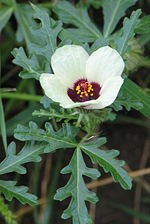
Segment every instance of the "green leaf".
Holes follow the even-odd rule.
[[[141,9],[139,9],[137,10],[132,12],[131,17],[129,18],[125,18],[123,24],[123,29],[121,37],[120,38],[120,33],[119,35],[115,40],[116,48],[121,55],[122,55],[126,52],[128,45],[128,41],[134,37],[135,33],[135,28],[138,22],[138,19],[141,14]]]
[[[150,119],[150,95],[140,87],[132,81],[131,80],[127,78],[127,80],[126,78],[122,87],[123,95],[130,97],[136,101],[142,103],[143,107],[138,109],[140,112],[141,113],[145,116]]]
[[[38,144],[31,142],[27,142],[22,149],[17,155],[16,152],[16,146],[14,142],[11,142],[8,148],[8,153],[6,157],[0,164],[0,175],[12,172],[16,172],[20,174],[24,174],[26,173],[26,169],[27,168],[23,167],[23,164],[31,162],[39,162],[41,159],[40,155],[48,148],[49,152],[50,151],[48,144],[44,143],[38,143]],[[54,150],[52,149],[51,149],[52,152]]]
[[[124,91],[120,91],[120,92],[117,98],[113,104],[112,105],[112,106],[115,111],[119,111],[123,109],[124,106],[126,110],[129,111],[133,108],[137,110],[139,110],[143,108],[143,104],[138,100],[133,98],[132,96],[128,94]]]
[[[61,1],[55,5],[53,10],[58,16],[60,20],[67,24],[71,24],[78,28],[78,35],[82,35],[82,37],[84,37],[83,33],[86,34],[86,38],[89,38],[89,41],[98,39],[101,35],[102,38],[102,34],[92,22],[88,15],[87,9],[82,7],[78,8],[76,8],[70,3],[66,1]],[[73,32],[77,31],[75,28]],[[68,31],[69,33],[69,30]]]
[[[10,201],[14,198],[15,198],[21,202],[23,204],[27,204],[25,203],[32,205],[38,204],[37,203],[37,198],[36,196],[31,194],[26,191],[28,191],[28,187],[22,186],[16,186],[16,181],[8,181],[0,180],[0,192],[4,194],[5,198],[9,201]]]
[[[59,36],[59,38],[63,41],[67,40],[71,40],[72,45],[73,44],[80,45],[85,42],[91,42],[95,41],[95,37],[93,37],[93,34],[89,32],[87,32],[83,29],[73,28],[66,28],[68,29],[63,29]]]
[[[12,14],[13,10],[13,8],[11,7],[4,7],[0,8],[0,33],[5,26],[9,20]]]
[[[5,117],[4,115],[3,104],[0,96],[0,130],[1,134],[4,147],[6,155],[7,153],[7,139],[6,130]]]
[[[45,122],[46,122],[47,119],[44,117],[40,118],[34,117],[33,118],[32,113],[34,110],[39,108],[39,104],[35,104],[37,105],[32,105],[28,107],[20,112],[16,114],[9,119],[7,120],[6,125],[7,136],[12,136],[14,133],[14,129],[18,128],[17,127],[17,124],[28,125],[29,121],[38,122],[38,123],[40,126]]]
[[[125,15],[126,10],[137,2],[137,0],[106,0],[102,0],[102,4],[104,16],[104,37],[108,37],[113,31],[121,18]]]
[[[46,123],[45,125],[46,131],[42,129],[39,128],[34,122],[30,122],[29,125],[29,127],[26,127],[22,125],[18,125],[16,131],[15,129],[14,134],[15,138],[21,141],[32,141],[32,140],[40,142],[47,142],[49,147],[47,147],[44,151],[44,152],[48,152],[61,148],[72,148],[76,147],[77,142],[76,144],[75,136],[76,136],[78,131],[76,128],[72,127],[68,124],[64,124],[62,128],[56,132],[53,129],[51,124],[50,123]]]
[[[61,31],[61,26],[62,26],[61,22],[57,22],[50,18],[46,10],[38,7],[32,4],[32,7],[28,5],[20,4],[15,4],[15,14],[17,21],[19,25],[17,34],[20,40],[22,35],[26,42],[29,55],[28,59],[22,48],[16,49],[11,53],[17,58],[13,60],[14,63],[24,68],[25,70],[19,74],[23,78],[34,78],[39,79],[40,74],[44,72],[51,72],[50,64],[51,56],[54,52],[56,48],[57,38],[58,33]],[[26,65],[24,65],[24,59]]]
[[[143,16],[145,17],[141,18],[137,25],[135,29],[135,32],[139,34],[146,34],[150,32],[150,15],[146,15],[148,16]]]
[[[124,161],[116,160],[115,157],[119,155],[119,151],[115,150],[107,150],[107,151],[99,149],[99,145],[102,145],[102,143],[104,140],[100,138],[100,140],[99,138],[100,143],[97,142],[95,143],[96,140],[85,143],[84,143],[80,146],[83,151],[90,157],[93,163],[97,163],[103,168],[105,172],[110,172],[112,175],[115,182],[119,182],[122,187],[127,190],[127,189],[131,189],[132,185],[132,181],[131,177],[128,176],[128,173],[121,167],[124,165]]]
[[[31,44],[31,51],[37,55],[41,55],[46,58],[47,62],[50,63],[51,57],[52,55],[55,51],[57,47],[57,37],[62,28],[62,24],[60,21],[56,22],[51,18],[50,18],[48,14],[45,10],[41,9],[36,6],[32,4],[31,4],[35,12],[34,11],[33,17],[36,21],[36,19],[40,21],[40,25],[38,28],[34,29],[34,27],[31,27],[31,32],[33,36],[34,40],[34,43]]]
[[[60,172],[63,174],[67,174],[71,173],[71,176],[67,184],[63,187],[57,190],[57,192],[54,198],[57,200],[61,201],[69,197],[71,197],[71,201],[68,208],[63,212],[62,217],[63,219],[67,219],[72,217],[73,223],[74,224],[92,224],[92,221],[88,213],[85,201],[88,201],[92,203],[96,203],[98,200],[95,193],[94,192],[90,192],[86,187],[84,181],[83,176],[86,176],[91,178],[94,179],[98,178],[100,176],[99,172],[95,169],[86,167],[80,148],[77,148],[75,151],[73,156],[68,166],[67,166]]]
[[[1,3],[8,5],[12,5],[13,4],[13,0],[0,0],[0,4]]]
[[[18,75],[21,77],[26,79],[28,78],[32,78],[39,79],[40,75],[40,71],[41,69],[36,57],[34,56],[36,55],[32,55],[29,59],[26,55],[23,48],[21,46],[20,48],[16,49],[18,48],[13,49],[12,54],[15,58],[14,60],[13,58],[13,63],[20,66],[25,70],[23,71]]]

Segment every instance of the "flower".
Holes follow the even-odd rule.
[[[65,46],[58,48],[52,56],[51,60],[51,64],[54,74],[49,74],[45,73],[41,74],[40,79],[41,86],[44,90],[45,94],[55,102],[59,102],[62,107],[67,108],[82,107],[86,109],[101,109],[106,107],[112,104],[116,98],[123,82],[121,75],[124,69],[124,64],[123,60],[117,51],[108,46],[102,47],[94,52],[89,56],[83,47],[76,45],[65,45]]]

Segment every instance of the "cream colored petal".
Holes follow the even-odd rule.
[[[118,76],[122,76],[121,75],[124,69],[124,62],[122,58],[116,50],[108,46],[107,46],[100,48],[91,54],[91,55],[87,61],[86,68],[86,74],[89,81],[96,81],[102,86],[104,82],[112,77]]]
[[[78,80],[86,77],[85,74],[85,69],[87,60],[89,57],[88,53],[85,51],[83,47],[76,45],[65,45],[65,46],[58,48],[52,56],[51,62],[52,68],[55,74],[56,75],[57,75],[63,84],[71,88],[72,88],[74,83]]]
[[[95,100],[94,104],[92,104],[86,107],[86,109],[101,109],[106,107],[112,104],[115,100],[123,83],[123,79],[120,77],[113,77],[109,79],[104,83],[100,92],[100,97],[96,100]]]
[[[64,104],[68,104],[72,103],[72,101],[69,97],[67,93],[67,89],[66,86],[62,85],[62,84],[59,80],[56,75],[44,73],[40,75],[40,83],[45,93],[45,95],[52,99],[53,101],[58,102],[61,104],[64,103]]]

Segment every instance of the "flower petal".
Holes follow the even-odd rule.
[[[74,81],[75,83],[78,79],[85,78],[85,69],[87,60],[89,57],[88,53],[85,51],[83,47],[75,45],[65,45],[65,46],[58,48],[52,56],[51,63],[54,74],[57,75],[64,84],[65,85],[71,88],[73,87]]]
[[[93,81],[93,80],[97,82],[102,86],[105,81],[106,80],[112,77],[117,76],[121,76],[122,73],[124,69],[124,64],[123,60],[117,51],[108,46],[105,46],[92,53],[88,60],[87,59],[86,69],[86,73],[88,81]]]
[[[72,100],[68,97],[67,93],[67,89],[66,86],[62,85],[62,84],[59,79],[58,79],[56,75],[44,73],[40,75],[40,82],[43,89],[44,89],[45,95],[52,99],[53,101],[58,102],[61,104],[68,104],[72,103]]]
[[[100,96],[97,100],[96,99],[94,103],[86,107],[86,109],[101,109],[106,107],[112,104],[115,100],[121,87],[123,83],[123,79],[122,78],[118,76],[119,77],[113,77],[107,80],[102,87],[100,94]]]

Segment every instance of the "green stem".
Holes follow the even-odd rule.
[[[7,154],[7,137],[6,130],[5,117],[4,115],[3,104],[0,96],[0,130],[1,134],[4,147],[5,151],[5,154]]]
[[[20,93],[0,93],[0,95],[2,98],[9,99],[13,99],[27,101],[33,101],[40,102],[40,101],[42,97],[43,96],[37,95],[28,94]]]

